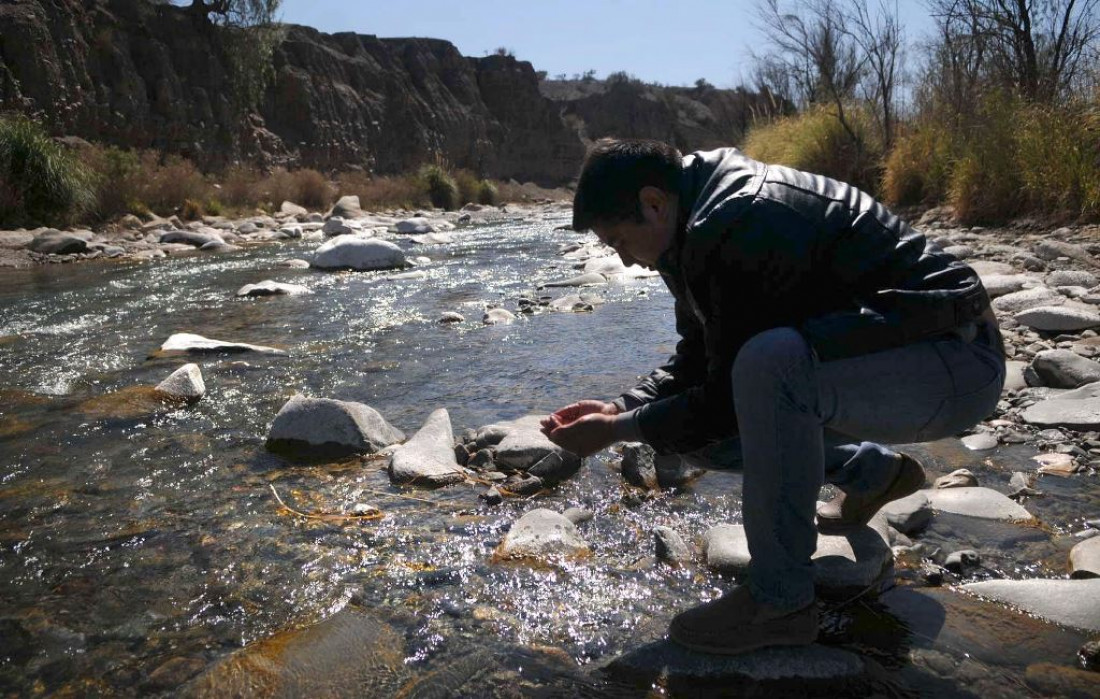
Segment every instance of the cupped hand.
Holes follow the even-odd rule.
[[[544,434],[555,427],[569,424],[586,415],[599,414],[612,416],[618,414],[619,410],[613,403],[595,400],[581,400],[560,409],[541,421]]]
[[[599,451],[614,442],[613,426],[614,418],[610,415],[593,411],[565,424],[559,421],[556,413],[548,417],[549,426],[545,424],[542,431],[549,439],[563,448],[582,457],[588,456]]]

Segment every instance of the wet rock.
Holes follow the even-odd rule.
[[[1090,672],[1051,663],[1036,663],[1028,666],[1025,673],[1025,682],[1027,687],[1044,696],[1058,697],[1064,699],[1094,699],[1100,695],[1100,673]]]
[[[504,470],[513,470],[526,471],[551,453],[560,453],[564,451],[540,432],[540,415],[526,417],[507,423],[498,423],[506,431],[496,447],[495,464]]]
[[[551,310],[561,312],[590,312],[594,310],[594,304],[588,303],[579,295],[568,295],[551,301],[547,307]]]
[[[1077,331],[1100,326],[1100,314],[1087,308],[1064,306],[1045,305],[1031,308],[1015,314],[1014,318],[1022,324],[1036,330],[1047,332],[1056,332]]]
[[[485,469],[493,466],[494,456],[494,452],[489,449],[480,449],[472,455],[468,463],[469,467],[479,470]]]
[[[1077,388],[1086,384],[1100,381],[1100,363],[1082,357],[1069,350],[1057,349],[1041,352],[1034,358],[1030,366],[1041,381],[1041,385],[1056,388]]]
[[[215,241],[211,241],[202,245],[199,249],[205,252],[218,253],[222,253],[239,251],[241,248],[235,245]]]
[[[650,490],[658,489],[659,485],[655,463],[656,454],[652,447],[644,443],[625,443],[622,447],[622,475],[625,480],[632,485]]]
[[[1042,260],[1053,261],[1061,257],[1066,257],[1072,260],[1093,264],[1093,258],[1085,249],[1077,245],[1053,239],[1044,239],[1035,243],[1032,248],[1032,252]]]
[[[496,486],[491,486],[484,492],[478,496],[485,501],[489,505],[493,506],[501,504],[504,499],[503,495]]]
[[[607,283],[606,277],[600,273],[592,272],[580,275],[559,281],[546,283],[542,286],[551,288],[556,287],[576,287],[598,285]]]
[[[85,253],[88,247],[88,241],[81,237],[75,235],[54,230],[49,230],[34,237],[27,245],[29,250],[43,254],[60,255]]]
[[[1035,281],[1031,276],[1019,274],[1012,274],[1010,275],[993,275],[982,277],[981,280],[990,298],[993,299],[1024,289],[1026,285]]]
[[[395,228],[398,233],[407,234],[428,234],[437,231],[426,218],[420,217],[414,217],[400,221],[395,224]]]
[[[487,311],[482,318],[482,322],[487,325],[505,324],[509,324],[515,321],[516,316],[505,309],[499,308],[495,308]]]
[[[465,318],[460,314],[456,312],[444,312],[438,320],[439,323],[460,323],[465,321]]]
[[[983,487],[960,487],[962,488],[934,489],[917,491],[926,495],[933,510],[986,519],[1022,522],[1034,520],[1033,516],[1025,509],[999,492]]]
[[[1054,580],[1042,579],[1020,580],[994,580],[967,584],[960,587],[964,591],[1013,606],[1025,612],[1052,622],[1090,631],[1100,631],[1100,604],[1095,603],[1100,596],[1100,578],[1083,580]]]
[[[536,476],[526,474],[514,473],[505,480],[501,487],[514,495],[527,496],[537,494],[543,487],[543,483],[542,479]]]
[[[1067,477],[1077,472],[1079,468],[1074,458],[1070,454],[1055,452],[1038,455],[1032,458],[1039,464],[1039,472],[1041,473]]]
[[[655,466],[658,484],[661,489],[670,489],[683,487],[705,474],[706,470],[692,463],[681,455],[677,454],[655,455]]]
[[[721,573],[734,574],[740,574],[747,571],[751,558],[743,525],[722,524],[709,528],[703,537],[703,553],[707,566]]]
[[[953,552],[947,556],[944,562],[944,567],[948,570],[957,575],[963,575],[981,565],[981,559],[979,553],[973,550],[966,549]]]
[[[975,451],[984,451],[996,448],[998,445],[998,440],[995,434],[985,432],[963,437],[960,442],[969,449]]]
[[[594,513],[590,510],[582,508],[572,507],[566,510],[563,514],[565,518],[577,525],[590,521],[595,517]]]
[[[977,477],[972,472],[967,469],[957,469],[951,473],[936,479],[933,487],[938,489],[960,487],[973,487],[979,485]]]
[[[405,439],[401,431],[391,425],[376,411],[365,404],[321,398],[310,398],[297,394],[288,401],[277,414],[268,436],[268,448],[296,450],[305,447],[314,447],[335,453],[373,453]]]
[[[559,450],[548,454],[527,469],[529,475],[539,477],[547,486],[552,486],[570,478],[578,472],[582,464],[582,459],[574,454],[563,450]]]
[[[160,353],[227,353],[254,352],[268,354],[285,355],[284,351],[275,348],[244,343],[236,343],[206,338],[199,335],[188,333],[178,333],[171,335],[160,347]]]
[[[1055,291],[1045,287],[1037,287],[1010,293],[995,299],[991,303],[994,309],[1001,313],[1012,314],[1024,311],[1031,308],[1052,305],[1057,305],[1064,302],[1064,298]]]
[[[390,475],[393,482],[434,487],[465,481],[465,472],[455,459],[453,431],[447,410],[438,409],[432,412],[419,431],[405,443],[395,448],[392,454],[390,465]]]
[[[407,263],[402,249],[392,242],[355,236],[338,236],[321,245],[316,251],[311,266],[323,269],[348,269],[364,271],[405,267]]]
[[[276,263],[276,267],[294,269],[307,269],[310,267],[310,263],[306,260],[300,259],[288,259]]]
[[[193,363],[188,363],[178,368],[164,380],[155,387],[156,391],[170,399],[184,401],[190,403],[198,401],[205,395],[206,388],[199,366]]]
[[[198,658],[174,657],[163,663],[150,673],[147,679],[142,685],[142,690],[146,692],[155,692],[176,689],[203,670],[205,666],[204,661]]]
[[[308,287],[296,284],[283,283],[270,280],[265,280],[255,284],[248,284],[240,288],[236,293],[237,296],[244,297],[252,297],[278,295],[300,295],[313,293]]]
[[[343,235],[354,235],[358,230],[346,224],[343,218],[338,216],[334,216],[326,221],[322,228],[322,233],[328,237],[333,237]]]
[[[664,562],[678,564],[689,563],[693,557],[692,550],[678,533],[669,527],[663,526],[656,526],[653,531],[655,544],[655,555],[657,559]]]
[[[410,240],[417,245],[437,245],[450,244],[454,242],[454,237],[447,233],[429,233],[427,234],[410,236]]]
[[[389,696],[397,694],[408,677],[404,664],[404,638],[392,628],[360,608],[350,605],[321,622],[305,628],[285,631],[249,645],[215,665],[184,688],[181,694],[185,697],[270,696],[302,697],[313,696]]]
[[[171,230],[163,233],[158,237],[158,242],[163,243],[185,244],[196,248],[200,248],[205,245],[212,242],[223,244],[226,242],[221,236],[210,233],[204,233],[196,231],[182,230]]]
[[[1100,640],[1093,640],[1082,645],[1078,652],[1078,660],[1082,668],[1088,671],[1096,672],[1100,672]]]
[[[583,539],[572,522],[560,514],[544,508],[538,508],[526,513],[512,525],[504,539],[494,553],[494,560],[523,559],[551,560],[560,557],[569,558],[587,557],[590,553],[589,546]]]
[[[902,533],[911,534],[921,531],[931,522],[934,512],[925,491],[919,491],[906,497],[891,502],[882,508],[881,512],[889,524]]]
[[[330,217],[340,217],[346,219],[360,218],[364,215],[358,195],[344,195],[333,206],[329,214]]]
[[[1072,578],[1091,578],[1100,577],[1100,537],[1092,537],[1078,543],[1071,550],[1069,556],[1069,565]]]

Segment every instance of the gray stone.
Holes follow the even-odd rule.
[[[1015,360],[1006,361],[1006,378],[1004,386],[1004,391],[1017,391],[1027,387],[1026,381],[1024,377],[1024,371],[1030,366],[1026,362]]]
[[[279,213],[286,216],[306,216],[309,212],[306,208],[289,201],[284,200],[281,205]]]
[[[321,398],[308,398],[297,393],[282,408],[276,416],[268,435],[268,446],[276,448],[306,445],[344,453],[373,453],[404,440],[405,434],[388,423],[383,416],[365,404]]]
[[[158,242],[162,243],[185,244],[196,248],[200,248],[208,243],[214,242],[218,243],[225,244],[225,240],[218,235],[186,230],[171,230],[163,233],[158,237]]]
[[[407,265],[404,254],[400,248],[392,242],[355,236],[338,236],[321,245],[314,254],[312,266],[323,269],[350,269],[362,271],[399,268]]]
[[[577,473],[582,464],[582,459],[573,453],[562,450],[558,450],[548,454],[527,469],[529,475],[539,477],[546,485],[553,485],[568,479]]]
[[[1039,473],[1048,474],[1065,477],[1070,476],[1077,472],[1079,467],[1073,456],[1067,453],[1053,452],[1035,456],[1032,459],[1039,463]]]
[[[347,219],[362,217],[364,213],[361,207],[360,201],[358,195],[345,195],[334,204],[332,209],[329,213],[329,217],[339,217]]]
[[[507,534],[496,550],[494,556],[495,560],[522,559],[552,560],[556,558],[574,558],[585,557],[590,554],[589,546],[580,535],[574,524],[562,515],[544,508],[539,508],[529,511],[513,523]]]
[[[255,284],[249,284],[242,287],[236,292],[236,296],[249,297],[280,295],[299,295],[313,293],[310,289],[302,285],[283,283],[270,280],[265,280]]]
[[[334,216],[326,221],[322,227],[322,231],[325,236],[331,237],[343,235],[354,235],[358,230],[346,224],[342,217]]]
[[[622,447],[622,475],[625,480],[632,485],[650,490],[658,489],[659,485],[655,463],[656,454],[652,447],[644,443],[625,443]]]
[[[565,296],[555,299],[549,303],[548,307],[550,310],[562,312],[582,312],[594,310],[594,306],[586,301],[579,295],[574,294]]]
[[[485,325],[509,324],[515,321],[515,315],[505,309],[499,308],[489,309],[483,316],[482,321]]]
[[[936,479],[934,483],[934,488],[938,489],[960,487],[973,487],[979,485],[978,480],[974,474],[967,469],[957,469],[951,473]]]
[[[1032,248],[1032,252],[1042,260],[1053,261],[1061,257],[1066,257],[1073,260],[1093,264],[1093,258],[1085,249],[1077,245],[1049,238],[1036,242]]]
[[[1035,518],[1028,511],[999,492],[983,487],[960,487],[962,488],[932,489],[917,491],[926,495],[933,509],[937,511],[986,519],[1023,522],[1031,521]]]
[[[880,512],[886,519],[890,526],[905,534],[912,534],[925,528],[931,520],[934,514],[927,496],[921,490],[904,498],[892,501],[883,507]]]
[[[594,513],[590,510],[582,508],[573,507],[566,509],[563,513],[564,517],[576,525],[578,525],[591,520],[594,518]]]
[[[172,399],[185,401],[191,403],[198,401],[205,395],[206,388],[199,366],[193,363],[189,363],[180,367],[155,387],[155,391]]]
[[[460,314],[456,312],[451,312],[449,311],[442,314],[438,322],[441,323],[460,323],[465,321],[465,318]]]
[[[686,458],[679,454],[668,454],[655,456],[655,466],[659,488],[666,489],[679,488],[701,477],[707,470],[692,463]]]
[[[595,272],[580,275],[563,280],[554,282],[549,282],[543,285],[545,287],[576,287],[598,285],[607,283],[607,278],[602,274]]]
[[[421,217],[416,217],[400,221],[395,224],[396,232],[404,234],[415,234],[420,235],[432,233],[436,231],[435,227],[425,218]]]
[[[56,255],[85,253],[88,248],[88,241],[81,237],[70,233],[64,233],[54,230],[49,230],[35,237],[26,245],[29,250],[43,254],[51,254]]]
[[[503,495],[495,485],[489,487],[486,491],[478,496],[490,505],[498,505],[502,503],[504,499]]]
[[[1100,537],[1094,536],[1078,543],[1071,550],[1069,556],[1069,565],[1072,578],[1093,578],[1100,577]],[[1096,601],[1100,606],[1100,600]]]
[[[1044,280],[1047,285],[1051,287],[1084,287],[1088,288],[1095,287],[1100,281],[1093,273],[1085,271],[1073,270],[1057,270],[1049,273]]]
[[[707,566],[721,573],[736,574],[744,573],[747,569],[751,558],[743,525],[722,524],[709,528],[703,537],[703,553]]]
[[[982,432],[964,437],[960,441],[969,449],[975,451],[984,451],[996,448],[999,444],[996,435],[986,432]]]
[[[1100,363],[1082,357],[1068,350],[1059,349],[1040,352],[1032,361],[1031,368],[1040,379],[1041,385],[1056,388],[1077,388],[1086,384],[1100,381]]]
[[[1063,625],[1095,632],[1100,631],[1100,604],[1096,604],[1100,596],[1100,578],[1080,580],[1034,579],[1028,580],[996,580],[965,584],[960,589],[981,597],[1013,606],[1026,613]]]
[[[657,559],[665,562],[681,564],[690,562],[694,556],[692,550],[676,531],[666,526],[656,526],[653,531],[655,543],[655,554]]]
[[[310,267],[310,263],[306,260],[300,259],[288,259],[276,263],[276,267],[294,269],[306,269]]]
[[[1019,322],[1035,330],[1050,332],[1070,332],[1083,330],[1100,326],[1100,314],[1089,308],[1067,306],[1044,305],[1033,307],[1015,314],[1014,318]]]
[[[427,272],[420,270],[415,270],[415,271],[400,273],[389,275],[385,278],[388,281],[399,281],[422,280],[429,278]]]
[[[1015,273],[1015,269],[1008,263],[985,260],[978,260],[967,264],[968,266],[984,280],[987,277],[999,275],[1011,275]]]
[[[393,450],[390,465],[390,475],[393,482],[434,487],[465,481],[465,472],[456,460],[453,447],[454,439],[448,412],[444,409],[437,409],[431,413],[419,431],[406,442]]]
[[[967,245],[951,245],[944,248],[942,251],[960,260],[966,259],[974,255],[974,249]]]
[[[1029,276],[1020,274],[1012,274],[1008,275],[992,275],[980,278],[991,300],[1024,289],[1027,284],[1034,282],[1033,278]]]
[[[1084,430],[1100,429],[1100,398],[1076,399],[1067,399],[1060,397],[1042,401],[1026,408],[1021,414],[1021,418],[1027,423],[1045,427],[1066,427],[1071,429]]]
[[[968,549],[953,552],[947,556],[944,563],[944,567],[948,570],[958,575],[965,575],[968,571],[980,566],[981,560],[979,553],[973,550]]]
[[[211,241],[204,244],[199,248],[201,251],[213,253],[220,253],[233,252],[241,250],[239,246],[217,241]]]
[[[996,311],[1009,314],[1016,313],[1035,307],[1064,304],[1065,298],[1053,290],[1041,286],[1009,293],[993,300],[991,304]]]
[[[220,353],[254,352],[268,354],[285,355],[284,351],[275,348],[244,343],[236,343],[206,338],[192,333],[177,333],[170,336],[161,346],[160,353]]]

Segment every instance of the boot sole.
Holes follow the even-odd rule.
[[[823,518],[818,514],[817,521],[817,527],[820,532],[829,533],[846,531],[865,526],[881,508],[891,502],[906,497],[914,493],[922,487],[926,480],[926,474],[921,464],[911,457],[903,455],[901,467],[898,474],[888,488],[876,499],[872,501],[865,507],[856,520],[846,520],[838,518]]]

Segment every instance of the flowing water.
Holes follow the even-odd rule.
[[[427,279],[392,281],[383,273],[330,273],[276,268],[281,259],[307,256],[316,243],[292,242],[213,256],[174,257],[147,263],[91,263],[5,271],[0,283],[0,683],[8,694],[134,694],[173,688],[150,680],[159,668],[184,666],[179,682],[243,646],[285,628],[320,620],[352,602],[376,612],[405,636],[404,664],[415,677],[475,649],[528,668],[528,689],[558,687],[565,694],[619,692],[591,668],[661,635],[671,613],[721,592],[727,582],[699,567],[672,568],[652,562],[652,527],[670,525],[690,541],[715,523],[739,521],[740,475],[712,471],[687,490],[642,501],[626,496],[609,453],[590,459],[578,477],[533,501],[511,499],[492,509],[476,498],[485,486],[460,485],[429,492],[394,489],[376,459],[305,465],[286,462],[263,448],[267,429],[282,404],[295,392],[367,403],[411,435],[434,408],[447,407],[456,431],[559,407],[578,398],[610,398],[672,352],[675,341],[670,297],[657,278],[586,289],[605,298],[594,312],[521,314],[513,325],[484,326],[478,321],[487,303],[515,309],[515,298],[539,296],[538,285],[576,273],[557,249],[584,237],[555,229],[566,217],[552,212],[503,224],[461,229],[452,244],[414,250],[431,258]],[[573,565],[546,567],[492,564],[492,551],[514,519],[533,506],[590,508],[596,517],[581,528],[595,555]],[[186,360],[200,364],[208,394],[193,407],[149,414],[134,397],[134,387],[153,386]],[[288,355],[206,355],[190,359],[154,356],[161,343],[175,331],[278,347]],[[307,285],[312,295],[239,300],[235,289],[267,278]],[[383,520],[338,522],[296,517],[278,506],[272,485],[291,508],[310,513],[346,513],[362,502],[385,512]],[[547,680],[527,654],[533,647],[562,660]],[[466,316],[465,324],[440,325],[437,317],[452,309]]]

